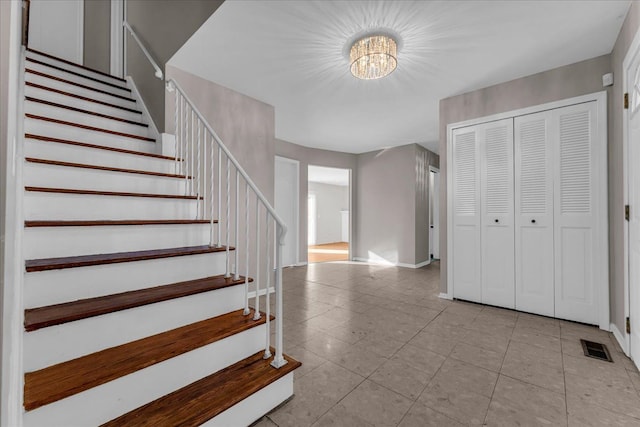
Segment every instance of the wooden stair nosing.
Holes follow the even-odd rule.
[[[28,73],[67,84],[82,88],[88,90],[107,95],[135,103],[137,101],[133,98],[128,97],[121,95],[115,94],[108,91],[96,88],[72,81],[34,70],[33,69],[25,68],[25,73]]]
[[[215,417],[255,393],[297,369],[301,363],[286,355],[287,364],[278,369],[269,366],[272,359],[264,359],[261,351],[228,367],[188,385],[112,420],[100,427],[117,427],[126,425],[128,427],[157,426],[161,425],[166,426],[194,427],[199,426]]]
[[[150,153],[136,151],[119,148],[104,146],[81,142],[57,138],[26,133],[24,138],[34,139],[47,142],[63,143],[63,144],[79,146],[87,148],[98,149],[134,155],[149,157],[172,161],[182,161],[182,159],[177,159],[173,157]]]
[[[174,174],[170,174],[159,172],[137,170],[111,167],[95,165],[66,162],[44,159],[26,157],[25,161],[32,163],[44,164],[67,167],[81,168],[90,169],[113,172],[145,175],[168,178],[185,179],[192,179],[192,177],[183,175]]]
[[[76,256],[34,259],[25,261],[25,268],[27,273],[72,268],[140,261],[150,260],[174,257],[213,253],[226,251],[226,247],[222,246],[218,247],[205,245],[196,246],[138,251],[124,252],[104,254],[97,254]],[[235,250],[235,247],[229,247],[229,250]]]
[[[42,104],[85,114],[91,115],[102,118],[116,121],[147,128],[150,126],[144,123],[104,114],[78,108],[67,105],[60,104],[50,101],[40,99],[28,96],[25,96],[25,100],[28,101]]]
[[[211,220],[167,220],[66,220],[27,220],[24,225],[26,228],[45,227],[76,227],[99,226],[132,226],[155,225],[180,225],[203,224],[207,224],[211,223]],[[217,224],[219,220],[213,220],[213,223]]]
[[[108,191],[86,190],[55,188],[43,187],[25,186],[25,191],[50,193],[67,194],[90,195],[118,196],[123,197],[133,197],[156,198],[178,199],[189,200],[198,200],[197,196],[174,195],[168,194],[137,193],[119,192]],[[198,198],[202,200],[204,198],[200,197]]]
[[[79,64],[73,62],[62,58],[57,57],[47,53],[31,48],[27,47],[26,50],[30,52],[56,60],[70,65],[74,66],[112,78],[126,83],[126,80],[122,78],[115,76],[105,72],[101,71]]]
[[[26,60],[33,63],[41,65],[61,71],[70,74],[83,78],[118,89],[130,92],[132,91],[128,87],[119,85],[112,83],[93,77],[57,66],[55,65],[32,58],[27,57]]]
[[[245,278],[241,275],[239,279],[228,278],[221,275],[210,277],[120,293],[35,308],[25,309],[24,329],[29,332],[43,328],[133,308],[220,289],[245,283]],[[253,278],[247,278],[248,282],[252,282]]]
[[[135,139],[144,141],[149,142],[156,142],[155,138],[146,137],[138,135],[115,131],[81,124],[77,123],[60,120],[28,113],[24,113],[26,117],[31,119],[44,121],[70,126],[81,128],[87,130],[115,135],[127,138]]]
[[[99,104],[110,107],[119,109],[138,114],[142,114],[141,111],[130,108],[125,107],[99,100],[94,99],[64,91],[58,89],[52,88],[32,82],[26,81],[25,85],[61,94],[67,96],[76,98],[84,101],[91,102]]]
[[[100,385],[228,337],[265,323],[267,319],[265,315],[255,322],[252,315],[244,315],[242,309],[197,322],[168,331],[100,351],[25,374],[24,381],[24,407],[28,411],[73,395]]]

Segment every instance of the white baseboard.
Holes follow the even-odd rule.
[[[626,339],[625,334],[622,333],[615,324],[611,323],[610,326],[610,330],[616,339],[623,351],[628,357],[629,355],[629,350]]]
[[[354,257],[353,260],[355,261],[364,262],[372,264],[402,267],[415,269],[423,267],[430,264],[431,260],[424,261],[418,264],[399,263],[395,263],[388,261],[382,261],[378,259],[370,259],[366,258]]]
[[[299,262],[293,265],[295,267],[300,267],[308,265],[308,262],[304,261],[306,262]]]
[[[439,298],[444,299],[451,300],[453,299],[451,295],[448,293],[440,293],[438,296]]]

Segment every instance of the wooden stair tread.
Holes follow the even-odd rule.
[[[27,57],[26,61],[45,66],[51,68],[86,79],[112,87],[130,92],[132,90],[124,86],[123,86],[105,81],[85,74],[80,73],[70,70],[42,61],[32,58]],[[126,83],[126,81],[123,82]]]
[[[216,247],[211,247],[207,245],[138,251],[88,255],[65,257],[34,259],[25,261],[26,272],[33,272],[80,267],[149,260],[181,256],[183,256],[212,253],[226,251],[226,246]],[[235,250],[231,246],[229,250]]]
[[[234,281],[233,277],[226,278],[222,275],[204,278],[120,293],[30,309],[26,309],[24,322],[25,330],[30,332],[38,329],[123,310],[210,291],[244,283],[244,276]]]
[[[95,226],[128,226],[151,225],[179,225],[202,224],[209,224],[211,220],[173,220],[170,219],[166,220],[61,220],[29,220],[25,221],[25,227],[61,227],[70,226],[74,227]],[[218,223],[218,220],[214,220],[213,223]]]
[[[26,410],[31,410],[73,395],[124,376],[153,365],[265,323],[267,317],[262,315],[260,320],[254,321],[252,315],[245,316],[242,309],[219,316],[194,323],[168,331],[97,352],[35,371],[26,373],[24,380],[24,406]]]
[[[110,107],[128,111],[133,113],[142,114],[141,111],[130,108],[125,107],[99,100],[94,99],[64,91],[59,89],[52,88],[35,83],[26,81],[24,85],[34,87],[36,88],[53,92],[78,99],[103,105]]]
[[[96,70],[92,68],[79,64],[73,62],[65,59],[60,58],[44,52],[34,49],[30,48],[26,48],[27,51],[35,53],[61,62],[91,71],[95,73],[100,74],[126,83],[126,80],[122,78],[118,77],[102,71]]]
[[[148,124],[109,115],[87,110],[53,102],[32,97],[28,96],[25,96],[25,100],[31,102],[38,103],[72,111],[95,116],[98,117],[125,123],[142,127],[148,128]]]
[[[76,127],[88,130],[93,131],[116,135],[118,136],[135,139],[151,142],[155,142],[157,141],[153,138],[132,134],[125,133],[97,127],[85,125],[78,123],[70,122],[51,118],[32,114],[26,112],[25,116],[32,119],[50,122],[64,125]]]
[[[101,427],[112,427],[125,426],[129,427],[158,426],[165,426],[196,427],[215,417],[258,391],[290,373],[302,365],[301,363],[286,355],[287,364],[278,369],[269,366],[272,358],[265,360],[261,351],[230,366],[125,414],[102,425]]]
[[[134,174],[155,176],[160,177],[184,179],[192,179],[192,177],[188,177],[185,175],[171,174],[159,172],[148,171],[129,169],[111,167],[95,165],[66,162],[54,160],[43,159],[27,157],[25,161],[33,163],[80,168],[91,169],[105,171]]]
[[[34,139],[46,142],[52,142],[84,147],[87,148],[98,149],[126,154],[136,155],[161,159],[165,160],[176,161],[175,157],[166,156],[150,153],[136,151],[106,146],[97,145],[88,143],[69,140],[33,134],[26,133],[24,138]]]
[[[104,94],[121,99],[131,102],[135,103],[137,101],[133,98],[129,97],[112,93],[108,91],[89,86],[59,77],[55,76],[32,69],[26,68],[25,72],[43,77],[49,79],[57,81],[84,89],[99,93]]]
[[[107,191],[87,190],[68,189],[58,188],[40,187],[26,186],[24,191],[55,193],[67,194],[90,195],[120,196],[125,197],[136,197],[159,198],[179,199],[192,200],[197,200],[197,196],[189,196],[165,194],[137,193]]]

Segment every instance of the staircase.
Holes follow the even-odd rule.
[[[22,361],[24,375],[23,426],[247,426],[293,395],[293,372],[300,364],[282,353],[282,336],[276,327],[276,349],[272,348],[272,309],[281,299],[269,299],[281,282],[278,251],[270,249],[280,236],[277,219],[260,200],[261,194],[255,189],[256,200],[250,213],[251,181],[239,185],[244,173],[216,136],[204,142],[188,124],[198,123],[198,131],[204,131],[206,123],[194,121],[196,111],[184,93],[176,93],[176,149],[172,156],[163,155],[129,82],[35,51],[27,49],[25,56],[23,176],[24,227],[23,238],[25,269],[23,284],[24,322]],[[191,122],[185,122],[182,112],[191,113]],[[239,206],[244,195],[244,213]]]

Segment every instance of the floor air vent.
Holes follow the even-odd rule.
[[[585,356],[594,358],[605,361],[612,362],[613,361],[607,348],[606,345],[599,343],[585,340],[581,338],[581,342]]]

